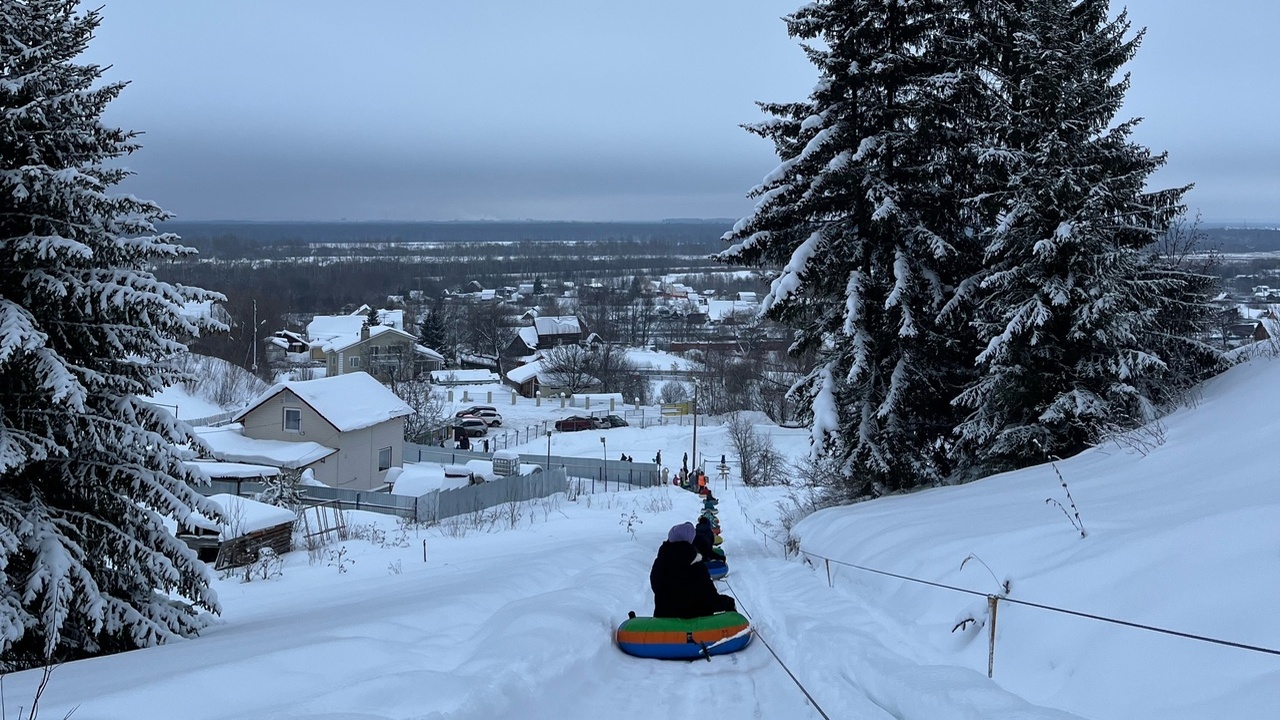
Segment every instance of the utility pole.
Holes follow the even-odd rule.
[[[253,310],[253,317],[251,333],[252,359],[252,364],[251,369],[255,374],[258,370],[257,357],[257,341],[256,334],[258,326],[257,317],[257,310],[256,299],[252,300]]]
[[[698,409],[697,405],[699,384],[696,378],[693,383],[694,389],[694,395],[692,404],[693,418],[692,461],[694,470],[698,469],[697,442],[697,419]]]

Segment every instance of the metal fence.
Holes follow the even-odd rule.
[[[542,454],[520,453],[520,461],[525,464],[534,464],[540,467],[563,468],[569,478],[582,480],[591,483],[581,485],[584,492],[606,492],[612,490],[641,488],[662,484],[662,478],[658,466],[651,462],[635,462]],[[446,464],[464,464],[471,460],[491,460],[491,455],[481,452],[406,443],[402,454],[406,462],[430,462]]]
[[[568,491],[568,481],[563,467],[544,472],[540,467],[538,472],[501,478],[497,480],[450,490],[434,490],[417,497],[370,490],[359,491],[350,489],[314,486],[303,486],[304,504],[313,505],[338,503],[344,509],[364,510],[414,519],[419,522],[429,522],[483,510],[510,502],[522,502]],[[207,494],[227,493],[239,496],[249,496],[261,492],[265,486],[261,482],[213,480],[210,486],[199,486],[199,490]]]
[[[421,498],[420,510],[430,513],[428,517],[419,516],[420,521],[437,521],[487,509],[509,503],[520,502],[547,497],[568,490],[567,478],[562,467],[548,472],[538,472],[526,475],[504,477],[494,481],[448,490],[434,491]]]

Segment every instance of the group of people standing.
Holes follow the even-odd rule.
[[[706,563],[724,560],[724,553],[717,546],[719,531],[716,509],[718,502],[708,490],[700,494],[703,498],[703,510],[696,525],[686,522],[673,526],[668,533],[667,539],[660,547],[651,570],[650,580],[655,600],[654,617],[679,618],[688,619],[712,615],[719,612],[737,610],[733,597],[718,593]]]

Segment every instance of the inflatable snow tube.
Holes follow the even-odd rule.
[[[728,572],[727,561],[713,559],[705,562],[711,578],[714,580],[720,579],[727,576]]]
[[[623,652],[637,657],[659,659],[680,659],[689,660],[736,652],[749,645],[752,634],[750,625],[746,618],[737,612],[725,612],[710,616],[691,619],[636,617],[624,621],[615,631],[615,640]]]

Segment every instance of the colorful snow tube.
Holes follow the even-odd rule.
[[[624,621],[615,631],[615,640],[623,652],[637,657],[659,659],[679,659],[690,660],[735,652],[749,645],[752,634],[750,625],[746,618],[737,612],[723,612],[715,615],[691,619],[634,617]]]
[[[727,576],[728,572],[727,561],[712,559],[705,562],[708,571],[712,579],[716,580]]]

